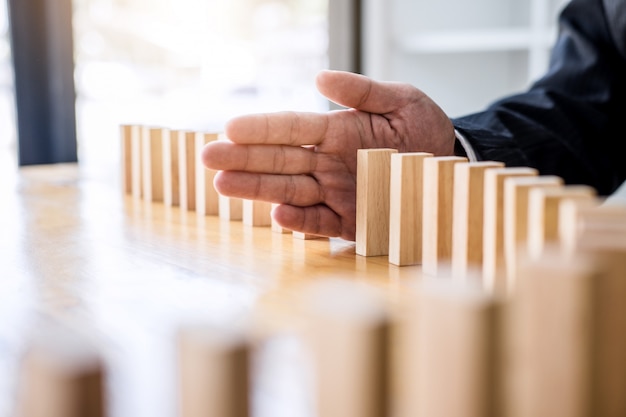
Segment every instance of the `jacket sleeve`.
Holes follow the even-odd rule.
[[[464,135],[480,159],[502,161],[511,166],[529,166],[537,168],[541,174],[559,175],[568,183],[587,184],[596,188],[600,195],[608,195],[626,179],[626,127],[626,59],[622,54],[626,41],[626,31],[607,19],[605,0],[572,0],[559,17],[559,36],[552,53],[548,72],[526,92],[501,99],[482,112],[454,119],[455,128]]]

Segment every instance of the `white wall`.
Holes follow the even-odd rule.
[[[557,15],[563,5],[564,0],[463,0],[436,1],[428,0],[363,0],[364,73],[379,79],[408,82],[423,90],[437,101],[451,117],[480,110],[493,100],[521,90],[547,68],[550,47],[555,40]]]

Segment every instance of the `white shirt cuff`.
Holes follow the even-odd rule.
[[[478,159],[472,147],[469,143],[467,139],[457,130],[455,128],[455,136],[456,138],[460,143],[464,149],[470,162],[476,162],[479,160]]]

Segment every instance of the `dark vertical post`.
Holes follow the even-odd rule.
[[[72,21],[72,0],[8,0],[17,112],[19,153],[19,165],[45,164],[77,161],[73,46]]]
[[[361,69],[361,0],[341,0],[337,1],[329,1],[328,10],[329,32],[329,43],[328,47],[329,63],[329,69],[349,71],[359,73]]]
[[[328,48],[329,69],[348,71],[357,73],[361,73],[362,61],[362,46],[361,33],[362,11],[361,0],[334,0],[328,2],[328,24],[329,30],[328,37],[329,41]],[[341,107],[331,102],[330,109],[337,109]]]

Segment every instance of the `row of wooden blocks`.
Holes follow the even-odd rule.
[[[426,275],[452,274],[458,277],[479,276],[489,288],[505,290],[514,283],[518,258],[526,256],[537,257],[549,242],[561,241],[565,247],[572,247],[576,241],[577,220],[575,207],[598,206],[603,202],[591,187],[580,185],[564,185],[561,177],[540,175],[536,169],[524,167],[505,167],[503,163],[493,161],[471,162],[461,157],[436,157],[427,153],[399,153],[391,149],[359,150],[357,181],[357,209],[356,250],[358,255],[371,256],[389,255],[389,263],[401,266],[421,264]],[[244,200],[218,195],[213,186],[214,171],[205,168],[199,160],[203,146],[211,141],[227,139],[219,134],[124,124],[121,128],[123,163],[122,175],[125,193],[153,202],[159,202],[203,215],[217,215],[226,220],[242,220],[245,225],[270,227],[280,233],[290,233],[272,221],[271,214],[272,204],[260,201]],[[294,232],[294,237],[307,239],[316,237]]]
[[[425,279],[417,286],[404,286],[400,294],[385,293],[362,282],[321,280],[300,288],[294,296],[302,298],[293,314],[292,328],[312,360],[303,362],[301,367],[311,366],[315,380],[311,414],[322,417],[618,417],[626,415],[626,265],[626,249],[597,248],[578,252],[576,257],[545,253],[540,259],[520,265],[520,281],[511,297],[501,297],[466,281],[436,278]],[[247,417],[255,415],[251,400],[255,389],[254,366],[255,351],[273,334],[270,326],[231,332],[201,324],[180,326],[175,358],[178,380],[178,414],[182,417]],[[39,342],[31,344],[23,359],[17,417],[99,417],[107,415],[107,363],[99,353],[97,341],[75,336],[81,332],[47,324],[35,332]]]
[[[580,242],[581,215],[593,216],[597,211],[621,224],[616,230],[624,230],[626,211],[625,207],[605,207],[593,188],[585,185],[565,185],[560,177],[539,174],[536,169],[525,167],[505,167],[503,163],[492,161],[470,162],[464,157],[436,157],[428,153],[399,153],[392,149],[358,150],[357,187],[357,212],[356,249],[358,254],[366,256],[388,255],[391,263],[398,265],[422,264],[424,274],[435,276],[451,275],[459,278],[476,277],[492,290],[510,290],[514,283],[520,258],[538,259],[547,246],[558,245],[571,252]],[[616,239],[625,240],[616,231]]]
[[[257,227],[271,227],[276,233],[293,233],[281,227],[271,218],[272,204],[265,202],[226,197],[218,194],[212,184],[216,172],[205,168],[201,161],[201,153],[204,146],[209,142],[226,139],[223,134],[137,125],[122,125],[120,129],[122,158],[122,181],[124,192],[138,199],[178,207],[182,210],[193,211],[202,216],[217,216],[228,221],[242,221],[247,225]],[[313,235],[293,232],[294,239],[313,239],[318,237]]]

